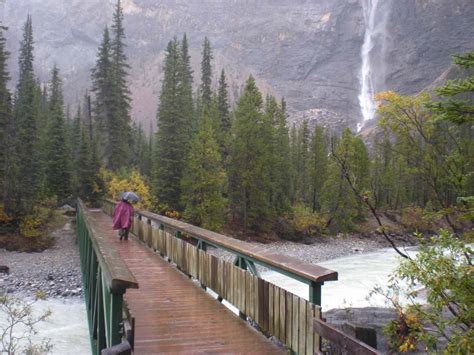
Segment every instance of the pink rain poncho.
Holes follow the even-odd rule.
[[[131,225],[132,218],[134,213],[134,209],[132,205],[127,202],[123,200],[117,204],[113,216],[113,230],[124,229],[130,229]]]

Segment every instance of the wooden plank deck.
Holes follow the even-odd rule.
[[[130,236],[128,241],[119,241],[117,231],[112,230],[111,218],[103,213],[96,213],[97,222],[103,226],[109,226],[107,236],[112,247],[116,249],[138,282],[140,289],[129,289],[125,295],[125,299],[135,320],[135,354],[196,353],[237,353],[282,354],[287,352],[275,345],[208,294],[197,284],[138,241],[134,236]]]

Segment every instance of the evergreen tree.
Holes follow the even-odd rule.
[[[11,121],[12,108],[11,105],[11,95],[8,89],[7,85],[10,78],[7,67],[7,62],[9,57],[9,53],[6,49],[6,40],[3,33],[7,28],[0,25],[0,185],[2,188],[0,195],[1,200],[3,200],[4,194],[4,183],[6,158],[6,154],[8,149],[7,144],[8,126]]]
[[[185,124],[188,131],[188,138],[182,143],[190,145],[194,135],[198,129],[197,119],[195,121],[193,95],[192,89],[193,79],[189,53],[189,47],[186,34],[184,33],[180,48],[181,56],[179,63],[179,77],[178,94],[179,104],[181,108],[180,113],[183,117],[183,121]]]
[[[209,39],[205,37],[203,45],[202,57],[201,68],[201,87],[202,103],[204,107],[208,107],[211,105],[212,93],[212,60],[213,58],[211,46]]]
[[[212,125],[212,120],[206,107],[204,109],[203,119],[198,133],[192,144],[188,159],[188,164],[182,181],[183,191],[183,205],[185,206],[184,217],[191,222],[211,230],[219,230],[224,221],[224,216],[225,200],[222,195],[225,179],[225,175],[221,166],[221,160],[219,147],[214,137],[215,134]]]
[[[320,211],[321,207],[321,195],[323,186],[327,176],[328,154],[323,130],[321,127],[317,126],[311,140],[309,169],[311,200],[311,207],[313,212]]]
[[[19,66],[20,70],[19,79],[16,96],[14,114],[14,120],[10,133],[14,156],[10,158],[9,177],[12,181],[9,183],[10,195],[8,205],[6,209],[16,215],[27,213],[32,209],[33,205],[39,185],[39,179],[40,165],[38,148],[39,148],[38,120],[39,110],[39,97],[34,75],[33,66],[34,55],[33,54],[33,32],[31,16],[28,16],[24,28],[23,38],[20,44]]]
[[[430,102],[427,106],[431,108],[437,114],[441,116],[445,120],[459,124],[461,124],[474,121],[474,106],[472,100],[472,92],[474,92],[474,77],[471,72],[467,77],[456,80],[449,80],[442,86],[436,89],[437,95],[446,100],[439,102]],[[469,69],[474,67],[474,51],[471,51],[464,54],[452,56],[454,64],[463,69]]]
[[[60,77],[58,68],[54,67],[52,74],[51,89],[51,93],[49,103],[49,112],[50,114],[48,132],[47,157],[46,167],[47,165],[47,177],[48,191],[59,199],[63,199],[67,197],[71,191],[71,179],[69,153],[67,138],[67,133],[64,114],[64,106],[62,90],[62,81]]]
[[[291,206],[291,162],[290,157],[291,153],[290,148],[289,133],[287,123],[286,102],[282,99],[281,104],[276,113],[277,114],[275,124],[274,157],[274,167],[273,167],[275,178],[274,197],[273,202],[275,210],[280,214],[288,211]]]
[[[157,116],[158,126],[158,131],[156,135],[156,139],[155,156],[153,160],[153,185],[156,196],[161,203],[165,204],[170,208],[176,210],[180,210],[181,184],[181,180],[186,163],[186,154],[189,148],[185,141],[188,139],[189,127],[182,113],[180,105],[179,94],[181,61],[181,55],[178,41],[175,39],[168,43],[166,54],[164,69],[164,77],[159,102],[159,107]]]
[[[236,106],[233,130],[234,139],[232,143],[229,183],[232,202],[231,206],[234,217],[241,222],[244,230],[251,229],[257,231],[265,230],[273,217],[273,211],[268,192],[268,188],[271,178],[267,175],[269,162],[267,153],[268,149],[264,140],[265,134],[263,130],[264,120],[262,109],[263,102],[261,94],[256,86],[254,78],[250,75],[244,91]]]
[[[220,126],[218,132],[218,141],[221,148],[221,153],[224,160],[229,155],[229,144],[231,128],[232,125],[230,113],[230,106],[228,102],[228,83],[227,85],[224,69],[222,69],[221,74],[219,81],[217,99],[217,107],[219,115]]]
[[[77,195],[81,198],[86,200],[90,199],[93,193],[94,189],[94,182],[98,172],[95,171],[91,147],[91,143],[88,138],[88,135],[85,128],[81,126],[79,131],[80,137],[78,148],[78,153],[76,166],[77,168]]]
[[[130,124],[131,120],[130,115],[130,94],[127,82],[128,71],[129,67],[125,53],[125,31],[123,25],[124,16],[120,0],[117,0],[116,10],[113,16],[112,32],[113,34],[110,47],[111,53],[111,90],[111,103],[112,120],[109,126],[110,145],[109,149],[108,166],[110,169],[115,170],[127,166],[129,153],[128,144],[130,136]]]
[[[291,199],[291,203],[293,206],[296,202],[298,190],[297,184],[298,176],[297,170],[298,158],[297,133],[296,124],[294,122],[290,131],[290,139],[289,137],[290,145],[290,161],[291,165],[290,170],[291,195],[290,193]]]
[[[129,161],[129,153],[128,144],[130,137],[130,94],[127,82],[128,71],[129,67],[125,53],[125,32],[123,24],[123,12],[120,0],[118,0],[113,17],[112,31],[110,35],[108,28],[105,28],[101,45],[98,52],[96,65],[92,72],[93,86],[93,91],[95,95],[95,102],[94,109],[101,145],[102,154],[108,168],[112,170],[116,170],[126,166]]]
[[[310,202],[310,186],[309,163],[309,157],[310,133],[307,119],[306,121],[305,119],[297,131],[296,144],[295,148],[296,150],[296,159],[295,166],[297,174],[296,177],[296,191],[297,201],[301,202],[308,205]]]
[[[362,209],[363,203],[355,193],[354,189],[362,196],[368,188],[370,167],[367,150],[363,141],[359,138],[353,136],[349,129],[345,129],[340,140],[333,139],[331,143],[331,160],[328,166],[328,177],[323,187],[322,200],[322,209],[330,215],[327,225],[331,227],[333,231],[346,231],[352,229],[354,221],[363,218],[363,213]]]
[[[92,91],[95,96],[94,105],[93,109],[97,134],[101,143],[100,148],[103,152],[107,152],[112,143],[110,135],[110,126],[112,121],[111,98],[112,93],[111,70],[111,45],[108,27],[105,27],[103,34],[102,42],[98,50],[96,66],[94,68],[92,72]]]

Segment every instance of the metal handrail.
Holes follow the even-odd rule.
[[[82,275],[84,287],[84,294],[88,317],[91,345],[92,351],[94,355],[100,354],[102,350],[112,347],[121,343],[124,332],[124,321],[123,317],[124,305],[123,294],[130,288],[138,288],[138,283],[117,253],[107,240],[107,230],[98,224],[93,215],[95,213],[103,213],[99,210],[88,210],[82,201],[78,199],[77,208],[77,235],[80,253]]]

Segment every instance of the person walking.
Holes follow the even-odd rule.
[[[128,240],[128,235],[132,224],[132,220],[134,213],[134,208],[129,200],[130,194],[130,193],[124,193],[120,202],[117,204],[113,214],[113,230],[119,230],[119,234],[120,240]],[[130,200],[134,201],[131,197]]]

